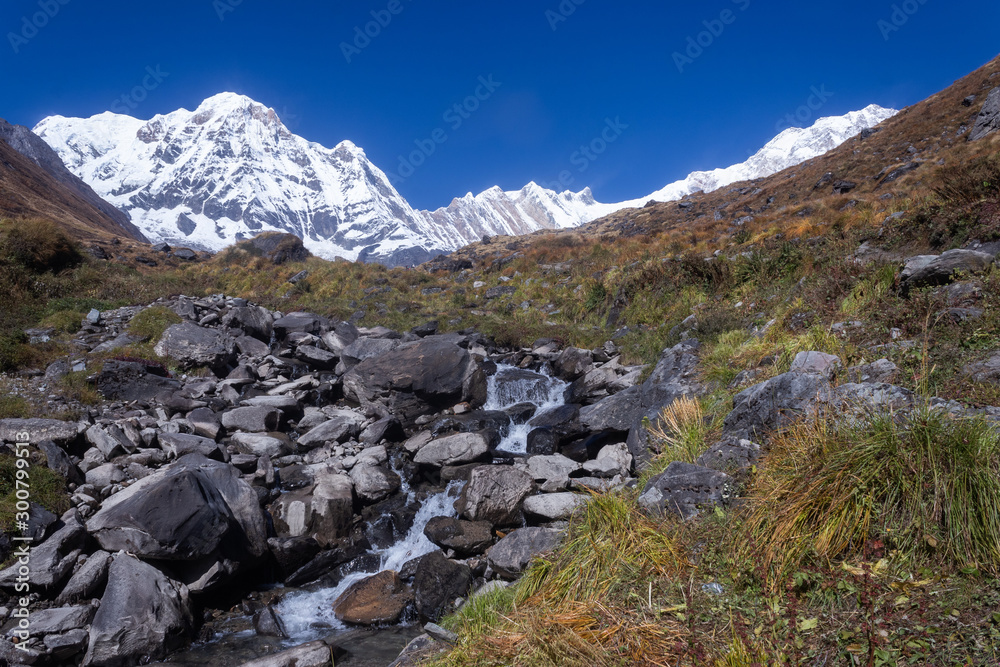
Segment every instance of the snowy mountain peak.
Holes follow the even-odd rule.
[[[193,111],[182,109],[145,120],[108,112],[85,119],[54,116],[39,122],[34,131],[48,143],[72,171],[112,204],[131,214],[133,221],[150,240],[216,250],[263,231],[286,231],[302,237],[307,247],[317,255],[398,264],[415,264],[489,235],[519,235],[543,229],[573,228],[623,208],[644,206],[650,199],[670,201],[699,190],[709,191],[734,182],[766,176],[823,153],[896,112],[873,105],[844,116],[819,119],[810,129],[787,128],[743,164],[707,172],[697,172],[647,197],[617,204],[599,204],[590,189],[558,193],[530,182],[519,190],[505,191],[498,186],[456,199],[437,211],[415,211],[357,145],[346,139],[330,149],[289,132],[272,109],[244,95],[227,92],[207,98]]]

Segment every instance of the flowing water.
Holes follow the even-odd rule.
[[[488,378],[488,398],[483,409],[502,411],[521,403],[531,403],[537,406],[535,417],[551,411],[564,405],[564,395],[569,384],[561,380],[542,373],[530,371],[507,365],[499,365],[497,372]],[[526,454],[527,437],[532,428],[528,423],[511,425],[507,434],[498,446],[499,450],[516,454]]]

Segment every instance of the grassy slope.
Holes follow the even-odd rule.
[[[1000,347],[1000,273],[978,276],[982,317],[958,323],[939,314],[949,305],[942,290],[921,290],[904,297],[895,287],[897,261],[860,264],[848,258],[864,240],[900,256],[996,239],[1000,233],[1000,172],[995,157],[1000,135],[971,145],[956,132],[974,116],[986,90],[998,83],[999,60],[885,123],[881,132],[772,177],[692,198],[689,210],[667,203],[619,213],[579,230],[478,243],[455,254],[473,263],[463,272],[397,269],[311,260],[276,267],[243,246],[205,263],[138,271],[84,258],[72,266],[45,264],[31,268],[10,252],[11,222],[0,229],[8,294],[0,307],[8,330],[40,321],[63,327],[66,337],[88,308],[148,302],[164,294],[226,292],[285,311],[308,309],[334,317],[404,329],[436,318],[445,330],[474,327],[512,346],[543,336],[590,348],[617,334],[627,362],[650,362],[678,337],[671,329],[693,313],[698,318],[705,376],[717,387],[700,405],[711,424],[717,424],[729,404],[737,371],[755,369],[756,382],[784,371],[798,350],[817,349],[837,354],[849,365],[887,355],[903,369],[897,383],[925,394],[953,398],[968,404],[1000,404],[1000,389],[968,381],[960,368]],[[792,529],[794,562],[775,559],[775,522],[754,522],[754,516],[784,516],[768,504],[780,492],[829,519],[831,510],[808,492],[764,474],[751,479],[745,509],[684,525],[641,517],[628,493],[600,499],[574,523],[568,548],[539,563],[515,590],[478,603],[450,622],[462,635],[450,664],[719,664],[989,664],[997,660],[998,553],[988,540],[998,511],[993,487],[957,496],[912,487],[888,495],[865,491],[871,516],[919,517],[929,528],[901,547],[890,534],[900,525],[869,522],[836,550]],[[772,447],[773,470],[798,469],[805,451],[821,476],[828,461],[865,461],[851,443],[878,441],[877,434],[850,434],[832,424]],[[933,438],[966,446],[972,431],[979,455],[957,462],[934,456],[930,469],[944,480],[996,478],[996,446],[986,433],[938,424]],[[69,350],[62,343],[40,351],[9,335],[0,342],[0,357],[9,366],[37,366]],[[976,551],[945,523],[944,497],[957,498],[967,517],[980,518]],[[875,178],[883,169],[913,160],[912,145],[923,165],[912,173],[882,187]],[[848,196],[814,186],[826,172],[860,183]],[[712,441],[711,425],[682,435],[689,456]],[[888,342],[893,328],[920,345],[871,353],[869,346]],[[916,451],[906,428],[884,432]],[[504,284],[515,293],[488,300],[485,290]],[[311,275],[294,286],[285,281],[305,268]],[[713,580],[723,585],[722,597],[702,589]],[[863,325],[837,331],[832,324],[858,320]],[[966,109],[960,100],[975,92],[980,101]],[[747,330],[774,320],[763,337]],[[667,442],[657,469],[672,459]],[[732,221],[750,213],[754,221],[738,226]],[[888,502],[908,493],[902,505]]]

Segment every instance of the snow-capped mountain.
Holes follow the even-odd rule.
[[[84,120],[54,116],[39,122],[34,131],[60,154],[65,164],[107,200],[126,211],[151,240],[217,250],[265,230],[288,231],[301,237],[309,249],[320,256],[380,260],[391,264],[420,262],[456,246],[459,240],[430,228],[390,184],[387,176],[367,159],[363,150],[346,140],[330,150],[290,133],[273,111],[244,96],[226,93],[205,100],[195,111],[180,110],[145,121],[108,112]]]
[[[597,203],[590,190],[558,193],[530,183],[519,191],[506,192],[496,187],[474,196],[470,193],[433,212],[414,210],[359,147],[347,140],[330,149],[292,134],[272,110],[244,96],[225,92],[205,100],[194,112],[183,109],[145,121],[109,112],[86,119],[52,116],[41,121],[33,130],[54,149],[70,169],[104,198],[131,215],[133,221],[149,239],[216,251],[262,231],[287,231],[301,237],[312,252],[324,258],[342,257],[391,264],[415,264],[489,235],[519,235],[543,229],[576,227],[621,209],[643,205],[650,200],[671,201],[699,190],[708,191],[741,180],[763,177],[825,152],[896,113],[874,105],[842,117],[822,118],[810,129],[787,129],[745,163],[709,172],[698,172],[649,196],[616,204]]]
[[[698,191],[709,192],[736,182],[766,177],[815,157],[825,154],[866,129],[873,127],[899,112],[873,104],[864,109],[841,116],[820,118],[809,128],[787,128],[746,161],[726,168],[691,173],[684,179],[670,184],[646,197],[621,203],[621,208],[642,206],[649,201],[675,201]]]

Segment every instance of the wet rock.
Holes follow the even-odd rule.
[[[651,478],[647,483],[638,501],[639,505],[651,512],[674,513],[686,520],[698,515],[702,510],[720,506],[729,506],[734,499],[735,484],[732,478],[725,473],[695,465],[681,462],[672,462],[664,472]]]
[[[268,546],[271,554],[284,579],[314,559],[322,549],[314,538],[306,536],[300,537],[278,538],[268,538]],[[313,579],[318,578],[319,574]]]
[[[440,619],[442,615],[450,610],[456,598],[465,597],[469,590],[473,577],[469,567],[447,559],[441,551],[434,551],[422,557],[418,563],[413,585],[414,594],[417,611],[423,619],[434,621]]]
[[[444,549],[453,549],[457,555],[464,557],[483,553],[492,543],[493,539],[492,525],[487,521],[469,521],[448,517],[433,517],[425,526],[423,533],[430,541]]]
[[[530,475],[514,468],[502,466],[482,466],[472,471],[469,482],[463,490],[460,498],[456,503],[456,507],[464,518],[473,521],[487,521],[495,525],[503,526],[518,524],[521,520],[521,503],[533,491],[534,484]]]
[[[253,626],[255,631],[258,636],[276,637],[282,639],[287,639],[288,635],[283,623],[274,611],[271,605],[266,605],[254,614],[253,619]]]
[[[320,639],[280,652],[244,663],[239,667],[329,667],[334,663],[335,649]]]
[[[552,455],[557,453],[559,444],[559,439],[551,428],[536,428],[528,433],[526,445],[526,451],[528,455]]]
[[[334,603],[334,614],[339,621],[356,625],[372,625],[397,622],[408,604],[413,601],[413,593],[400,579],[395,571],[384,571],[361,580],[350,586]]]
[[[235,342],[229,335],[215,329],[206,328],[190,322],[170,326],[153,349],[157,355],[175,360],[180,366],[189,368],[206,366],[215,371],[220,371],[235,360]]]
[[[511,532],[487,552],[487,557],[489,564],[497,574],[508,580],[516,579],[525,570],[532,559],[544,553],[550,552],[557,548],[563,537],[562,531],[556,529],[546,528],[528,527],[518,529]]]
[[[115,555],[110,566],[108,585],[90,629],[89,647],[83,662],[84,666],[105,667],[123,667],[139,664],[144,660],[159,659],[186,642],[193,626],[192,610],[187,587],[180,583],[169,579],[157,569],[121,551]]]

